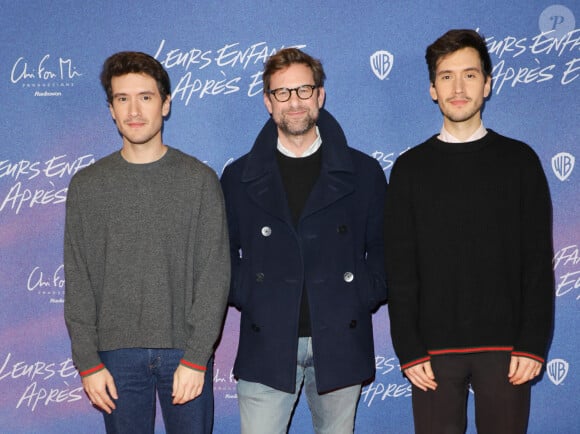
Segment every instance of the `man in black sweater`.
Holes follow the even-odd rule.
[[[466,428],[466,398],[470,384],[475,394],[476,423],[479,434],[526,433],[530,403],[530,381],[538,376],[542,367],[550,338],[553,316],[553,288],[551,228],[551,205],[547,183],[538,157],[528,145],[485,129],[481,119],[481,107],[491,91],[491,62],[485,41],[476,31],[452,29],[428,47],[426,56],[430,77],[430,94],[444,115],[442,132],[402,155],[392,169],[386,216],[386,237],[387,274],[390,289],[389,306],[393,344],[404,373],[413,385],[413,406],[416,433],[464,433]]]

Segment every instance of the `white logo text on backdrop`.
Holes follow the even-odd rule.
[[[552,157],[551,162],[552,169],[557,178],[561,181],[565,181],[571,174],[574,168],[575,161],[575,157],[571,154],[567,152],[560,152]]]
[[[380,50],[372,54],[370,58],[370,63],[373,73],[381,80],[385,80],[390,73],[393,65],[394,60],[394,56],[389,52],[384,50]]]
[[[559,385],[563,382],[566,377],[568,373],[569,366],[568,362],[562,359],[552,359],[547,365],[546,371],[549,378],[555,385]]]

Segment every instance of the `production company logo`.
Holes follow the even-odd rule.
[[[61,57],[46,53],[35,58],[30,58],[25,56],[21,56],[16,59],[12,65],[10,76],[10,80],[12,84],[21,86],[22,88],[34,90],[34,97],[61,96],[63,88],[70,88],[74,86],[76,81],[83,75],[74,60],[68,57]]]
[[[552,169],[556,177],[561,181],[565,181],[571,174],[574,168],[575,160],[575,156],[567,152],[560,152],[552,157],[551,163]]]
[[[547,364],[546,371],[548,376],[552,383],[556,385],[560,385],[564,380],[568,374],[569,366],[568,362],[562,359],[553,359]]]
[[[383,50],[379,50],[370,56],[370,62],[371,68],[376,77],[381,80],[385,80],[389,75],[393,66],[394,56],[390,52]]]
[[[34,293],[48,298],[49,303],[54,304],[60,304],[64,303],[65,280],[64,273],[64,265],[60,264],[54,271],[48,270],[44,270],[39,266],[34,267],[29,274],[27,281],[27,289],[29,293]]]

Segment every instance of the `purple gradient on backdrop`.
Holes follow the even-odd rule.
[[[311,52],[321,57],[327,70],[327,106],[342,123],[352,145],[370,154],[378,150],[396,153],[419,142],[440,127],[440,114],[429,102],[423,48],[451,22],[478,29],[499,40],[509,35],[532,37],[537,31],[538,7],[528,2],[446,3],[444,19],[434,2],[422,0],[410,10],[406,1],[376,2],[363,12],[353,1],[321,12],[306,1],[285,5],[274,2],[243,9],[228,0],[218,9],[211,2],[195,4],[188,0],[173,1],[171,9],[159,2],[147,2],[135,13],[122,3],[76,6],[69,2],[12,2],[0,16],[0,28],[3,62],[0,89],[7,106],[0,118],[0,161],[44,161],[66,153],[68,161],[92,153],[97,159],[117,149],[121,142],[111,121],[97,77],[104,57],[123,48],[153,52],[164,39],[168,48],[215,50],[227,43],[240,42],[240,47],[264,40],[271,47],[304,43]],[[23,369],[38,362],[60,364],[70,358],[70,346],[62,315],[62,304],[50,303],[51,296],[27,289],[27,279],[36,266],[49,276],[62,262],[62,239],[64,204],[23,207],[17,215],[7,205],[0,213],[0,282],[3,299],[0,309],[0,431],[10,433],[91,434],[104,431],[100,414],[84,399],[59,404],[39,402],[33,412],[19,399],[32,382]],[[554,205],[554,249],[580,244],[578,166],[565,183],[551,173],[550,158],[560,151],[578,153],[578,79],[564,88],[556,78],[548,82],[504,87],[501,94],[494,94],[484,112],[486,126],[527,142],[538,152],[551,188]],[[259,94],[251,98],[242,90],[238,94],[194,97],[188,106],[176,95],[166,135],[172,145],[210,162],[219,174],[225,161],[247,151],[266,116]],[[549,357],[566,359],[571,365],[566,381],[556,387],[545,374],[534,388],[530,434],[557,429],[562,433],[577,430],[578,350],[574,332],[577,328],[578,288],[556,299],[556,325]],[[35,91],[10,83],[10,67],[21,56],[32,65],[45,55],[72,59],[83,75],[58,98],[33,97]],[[235,385],[229,378],[237,346],[239,313],[230,308],[216,358],[216,409],[215,434],[239,432],[237,400],[227,395],[235,394]],[[371,407],[361,398],[356,432],[411,432],[410,399],[376,395]],[[374,316],[376,354],[396,365],[385,307]],[[553,62],[560,71],[572,53],[557,55],[503,57],[507,66],[537,68]],[[394,69],[386,81],[376,80],[368,66],[368,55],[382,48],[395,54]],[[246,81],[261,68],[260,62],[247,68],[189,69],[193,77],[229,79],[239,74]],[[265,17],[290,15],[301,6],[313,12],[299,26],[273,27]],[[62,390],[80,385],[80,379],[55,375],[46,379],[36,378],[38,387]],[[22,180],[23,187],[45,189],[66,187],[71,176]],[[386,386],[404,383],[398,367],[389,365],[378,371],[374,385]],[[290,433],[311,434],[310,417],[302,399]],[[0,202],[17,181],[7,176],[0,176]],[[169,69],[174,89],[186,71],[177,66]],[[572,261],[556,270],[558,277],[579,267]],[[574,10],[577,23],[580,10],[570,2],[567,7]],[[127,23],[129,13],[140,19]],[[159,417],[156,432],[163,433]],[[344,15],[364,19],[344,20]]]

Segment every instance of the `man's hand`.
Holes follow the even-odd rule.
[[[422,363],[418,364],[404,370],[404,373],[407,377],[415,386],[424,391],[426,391],[429,389],[436,390],[437,384],[435,381],[435,377],[431,367],[430,360]]]
[[[509,381],[512,385],[521,385],[533,379],[539,375],[542,367],[541,363],[530,358],[512,355],[511,357],[509,371],[508,375]]]
[[[188,368],[182,365],[179,365],[174,374],[173,389],[173,404],[184,404],[196,398],[201,394],[204,383],[204,379],[205,373],[203,372]]]
[[[114,400],[118,399],[117,392],[113,377],[107,369],[102,370],[82,378],[83,387],[92,404],[109,414],[116,408]]]

